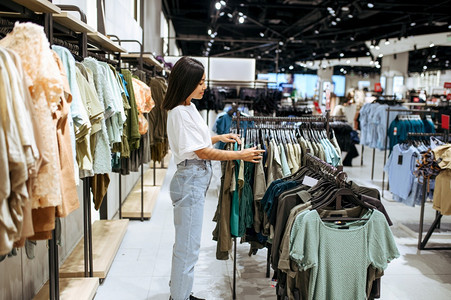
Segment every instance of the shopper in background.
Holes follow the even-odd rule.
[[[257,163],[261,158],[261,154],[265,150],[256,150],[256,147],[235,151],[226,151],[213,148],[212,145],[218,142],[237,142],[241,145],[241,140],[237,134],[227,134],[211,136],[209,128],[191,101],[193,99],[202,99],[206,87],[204,67],[199,61],[188,57],[182,57],[174,66],[170,74],[167,93],[162,105],[163,109],[168,110],[167,128],[169,143],[177,168],[170,184],[170,194],[174,208],[175,242],[173,250],[170,289],[172,300],[200,299],[191,295],[194,277],[194,267],[198,259],[201,239],[204,202],[212,174],[210,160],[242,160]]]

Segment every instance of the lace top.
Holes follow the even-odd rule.
[[[33,186],[33,194],[32,207],[36,208],[61,205],[61,195],[58,164],[57,166],[58,148],[56,134],[56,128],[52,118],[52,113],[56,111],[61,97],[64,97],[63,88],[59,70],[54,59],[47,39],[41,26],[30,23],[16,23],[13,31],[0,41],[0,46],[13,50],[19,54],[25,74],[25,79],[33,101],[34,112],[40,128],[41,137],[43,142],[41,152],[44,156],[49,158],[48,163],[41,165],[35,182]]]

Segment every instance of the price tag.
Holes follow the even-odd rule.
[[[398,157],[398,165],[402,165],[403,161],[403,157],[404,156],[400,155]]]
[[[394,127],[394,130],[393,135],[396,136],[397,134],[397,127]]]
[[[302,183],[304,185],[311,187],[315,186],[317,184],[318,180],[308,176],[305,176]]]

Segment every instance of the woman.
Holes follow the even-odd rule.
[[[177,168],[170,185],[170,194],[174,208],[175,242],[173,249],[170,289],[172,300],[200,299],[191,295],[194,276],[194,267],[198,259],[201,237],[204,201],[212,173],[210,160],[242,160],[257,163],[261,158],[261,154],[265,150],[256,150],[256,147],[237,151],[228,151],[216,149],[211,146],[217,142],[241,142],[237,134],[228,134],[212,136],[208,127],[191,100],[202,98],[206,88],[204,67],[199,61],[188,57],[182,57],[174,66],[170,75],[167,93],[162,105],[163,109],[168,110],[167,128],[170,147],[172,151]]]

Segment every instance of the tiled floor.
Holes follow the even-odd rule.
[[[95,300],[134,299],[146,299],[165,300],[169,298],[169,281],[172,247],[174,236],[172,209],[168,193],[168,185],[176,166],[171,161],[151,220],[142,222],[138,221],[131,221],[126,235],[106,279],[98,290]],[[417,251],[419,207],[412,208],[390,200],[390,193],[385,192],[385,206],[395,224],[392,228],[401,256],[389,265],[382,280],[381,300],[415,299],[421,300],[428,299],[440,300],[451,299],[451,251]],[[206,200],[201,253],[195,272],[194,292],[196,296],[209,299],[232,299],[232,286],[233,260],[219,261],[215,259],[216,243],[210,239],[215,224],[212,220],[217,204],[217,177],[212,184]],[[266,263],[266,250],[259,251],[256,256],[248,257],[248,244],[237,244],[237,299],[251,300],[256,299],[276,299],[275,292],[271,280],[265,277]],[[383,152],[376,150],[374,181],[371,181],[372,150],[366,148],[364,154],[364,166],[360,168],[360,157],[354,160],[355,167],[345,169],[351,179],[363,185],[381,187],[383,156]],[[451,232],[434,233],[428,246],[433,246],[433,242],[451,245]],[[426,228],[436,215],[429,202],[425,210],[425,220]],[[442,229],[450,228],[451,217],[442,217]]]

